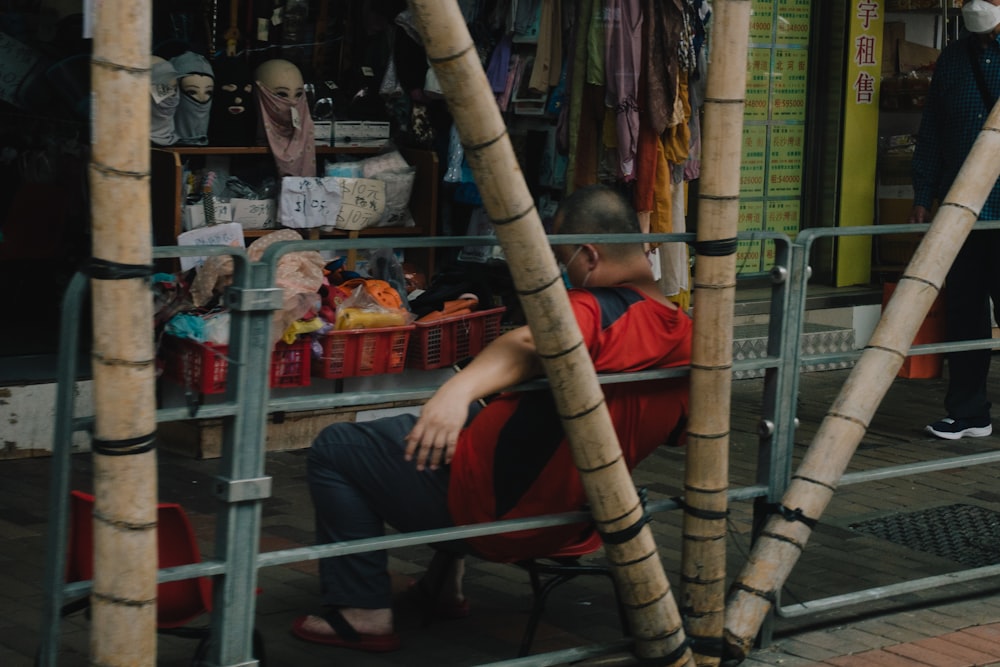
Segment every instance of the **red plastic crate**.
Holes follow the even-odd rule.
[[[202,343],[189,339],[163,336],[164,377],[205,394],[224,393],[228,367],[228,346]],[[278,342],[272,352],[270,368],[270,387],[277,388],[308,386],[310,382],[310,348],[308,339],[303,338],[292,344]]]
[[[322,348],[322,357],[314,364],[313,373],[322,378],[331,379],[401,372],[405,363],[408,345],[414,325],[405,326],[335,331],[320,337]]]
[[[461,360],[474,355],[499,336],[501,328],[500,321],[506,307],[501,307],[462,315],[447,317],[427,323],[414,322],[415,329],[407,357],[406,365],[411,368],[427,370],[450,366]]]

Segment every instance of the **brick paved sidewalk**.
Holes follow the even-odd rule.
[[[741,664],[745,667],[762,667],[766,665],[781,665],[785,667],[831,666],[842,667],[1000,667],[1000,593],[991,596],[954,602],[923,609],[879,616],[826,629],[798,633],[776,641],[769,647],[756,650]]]
[[[746,667],[826,665],[930,665],[938,667],[1000,666],[1000,580],[999,576],[881,600],[867,599],[845,608],[803,617],[776,619],[773,643],[750,654]],[[332,663],[357,667],[402,667],[479,665],[513,658],[532,600],[525,573],[515,567],[471,560],[466,584],[474,609],[470,618],[424,626],[418,613],[402,599],[396,623],[405,649],[379,656],[307,644],[290,636],[289,627],[296,615],[316,611],[318,597],[315,561],[263,568],[260,573],[261,594],[256,598],[257,625],[264,636],[271,667],[326,667]],[[843,487],[838,491],[782,591],[786,604],[800,603],[922,577],[943,575],[968,568],[952,556],[934,553],[935,544],[902,545],[856,530],[858,522],[962,504],[1000,515],[1000,463]],[[0,461],[0,667],[30,667],[38,643],[42,567],[47,521],[48,460]],[[898,382],[890,392],[852,462],[850,471],[997,450],[1000,436],[946,442],[920,432],[925,419],[938,416],[943,381]],[[536,653],[614,641],[621,637],[609,582],[588,578],[573,581],[553,593],[534,646]],[[261,551],[283,549],[313,543],[312,509],[305,484],[303,452],[276,452],[267,456],[266,471],[273,479],[273,495],[263,503]],[[211,554],[217,502],[211,492],[219,462],[162,453],[159,459],[160,499],[181,503],[190,513],[205,554]],[[734,384],[731,447],[731,485],[754,483],[760,382],[742,381]],[[800,428],[796,433],[796,456],[800,457],[847,373],[832,371],[802,375],[799,405]],[[653,499],[682,494],[684,451],[666,448],[637,469],[637,483],[648,488]],[[679,588],[681,514],[657,513],[652,525],[666,570],[676,594]],[[731,506],[728,573],[734,577],[747,559],[751,504],[742,501]],[[60,667],[86,666],[90,623],[79,614],[63,624]],[[431,555],[429,546],[391,550],[390,567],[405,577],[419,576]],[[160,667],[190,664],[191,641],[162,638],[159,650]],[[73,456],[73,487],[86,489],[92,482],[88,455]],[[985,531],[978,540],[1000,555],[1000,540]],[[1000,382],[994,382],[993,395],[1000,395]]]

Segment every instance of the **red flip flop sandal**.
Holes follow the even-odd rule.
[[[303,628],[309,616],[302,616],[294,620],[291,631],[293,635],[305,641],[332,646],[347,648],[369,652],[390,652],[399,649],[401,644],[399,636],[394,633],[380,635],[361,633],[354,629],[338,610],[334,610],[326,614],[317,616],[327,622],[336,635],[323,634]]]

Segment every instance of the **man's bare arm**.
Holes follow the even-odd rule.
[[[416,463],[418,469],[432,468],[451,462],[458,436],[468,417],[468,407],[473,401],[488,396],[539,375],[542,371],[530,330],[525,326],[504,334],[480,352],[465,369],[445,382],[423,407],[420,417],[407,437],[406,458]]]

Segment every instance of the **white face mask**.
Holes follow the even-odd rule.
[[[963,19],[966,27],[971,33],[987,33],[993,30],[1000,22],[1000,6],[994,5],[986,0],[970,0],[965,2],[962,8]]]

